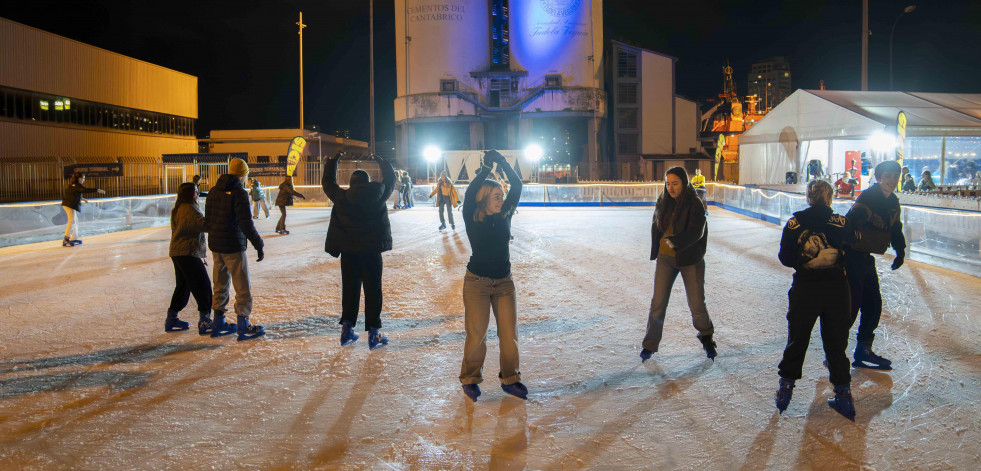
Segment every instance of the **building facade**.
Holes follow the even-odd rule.
[[[791,73],[789,61],[783,57],[772,57],[763,59],[752,64],[748,76],[748,95],[756,95],[762,111],[767,112],[789,97],[793,90],[791,83]]]
[[[545,151],[542,164],[557,167],[575,167],[584,178],[603,177],[602,139],[606,108],[602,68],[603,53],[602,0],[451,0],[437,4],[424,0],[396,0],[397,97],[395,101],[396,159],[416,177],[427,172],[422,150],[430,145],[445,150],[522,149],[531,144],[539,144]]]
[[[678,58],[611,40],[607,68],[613,135],[613,178],[621,180],[658,180],[663,178],[664,171],[672,166],[686,166],[691,174],[697,167],[707,174],[709,163],[704,161],[704,168],[699,167],[708,156],[698,154],[698,104],[675,94],[675,64]]]
[[[195,124],[198,114],[198,81],[196,77],[115,53],[0,18],[0,161],[59,159],[68,162],[115,161],[121,158],[158,158],[165,153],[194,152],[197,147]]]

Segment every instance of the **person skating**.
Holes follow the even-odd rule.
[[[305,196],[295,190],[293,185],[291,176],[287,176],[279,186],[279,191],[275,203],[281,212],[281,216],[275,229],[278,234],[288,235],[289,233],[285,226],[286,216],[286,207],[294,204],[294,196],[305,199]]]
[[[198,194],[199,198],[206,198],[208,194],[206,191],[202,191],[201,186],[203,182],[207,182],[201,178],[201,176],[196,174],[192,178],[192,183],[196,186],[198,190]]]
[[[229,162],[229,173],[220,176],[206,199],[205,215],[208,231],[208,246],[213,255],[213,300],[214,318],[213,337],[237,330],[238,340],[253,339],[266,333],[263,326],[249,324],[253,301],[246,253],[248,241],[258,253],[257,262],[264,260],[263,242],[252,221],[248,194],[244,186],[249,171],[248,166],[242,159],[234,158]],[[226,307],[229,300],[229,281],[234,287],[236,296],[234,306],[237,317],[235,324],[225,322]]]
[[[704,281],[705,269],[704,256],[706,249],[708,231],[704,206],[689,183],[686,171],[681,167],[672,167],[666,173],[664,190],[656,202],[652,226],[651,260],[656,260],[653,295],[649,311],[649,317],[640,355],[642,361],[646,361],[658,350],[662,337],[664,319],[672,287],[679,272],[683,279],[694,326],[698,332],[697,337],[701,342],[708,358],[713,359],[717,356],[716,344],[713,340],[714,326],[705,307]]]
[[[502,388],[507,394],[527,400],[528,389],[520,380],[515,287],[512,276],[509,251],[511,219],[517,207],[522,189],[520,178],[499,152],[492,150],[485,152],[482,165],[469,185],[465,193],[462,213],[472,251],[464,279],[463,292],[466,337],[460,375],[463,391],[471,400],[476,401],[481,392],[478,385],[482,382],[482,369],[486,354],[486,339],[491,309],[495,314],[500,345],[501,369],[499,376]],[[501,185],[489,177],[494,163],[505,172],[512,187],[506,197]]]
[[[833,212],[831,208],[833,188],[824,179],[808,182],[806,198],[810,207],[794,214],[784,227],[778,257],[782,264],[795,269],[792,285],[788,295],[788,340],[779,367],[779,386],[775,395],[775,403],[780,413],[785,411],[790,401],[795,382],[801,378],[803,363],[815,322],[820,318],[820,331],[835,397],[829,399],[829,406],[850,420],[855,420],[855,411],[850,388],[850,370],[846,351],[851,320],[849,283],[845,273],[844,246],[854,240],[854,234],[846,218]]]
[[[206,256],[206,242],[205,233],[207,229],[205,218],[198,204],[199,191],[197,185],[189,182],[181,184],[178,189],[176,203],[171,215],[172,238],[169,247],[169,254],[175,269],[176,283],[165,323],[165,331],[184,330],[189,329],[189,324],[178,317],[179,312],[185,308],[192,293],[197,304],[199,314],[198,329],[201,335],[212,333],[213,325],[211,318],[212,296],[212,287],[206,267],[202,259]]]
[[[393,209],[402,209],[402,203],[401,199],[402,191],[402,187],[401,178],[402,170],[396,170],[396,190],[394,191],[395,201]]]
[[[269,219],[269,210],[265,200],[265,193],[261,187],[261,183],[256,179],[250,179],[250,197],[253,203],[253,211],[252,213],[253,219],[258,219],[260,204],[264,214],[265,218]]]
[[[444,218],[444,209],[445,207],[449,222],[453,230],[455,230],[455,225],[453,213],[453,209],[459,204],[459,197],[454,185],[449,180],[445,171],[443,171],[440,176],[429,197],[436,196],[439,209],[439,216],[441,224],[438,230],[444,230],[446,227],[446,221]]]
[[[696,169],[695,174],[691,179],[691,183],[698,197],[707,208],[706,197],[706,193],[705,178],[702,174],[700,169]]]
[[[401,196],[403,208],[411,208],[415,205],[412,200],[412,191],[413,185],[411,177],[409,175],[408,171],[404,170],[402,171],[401,180],[402,185],[401,190]]]
[[[339,322],[342,326],[341,345],[346,346],[358,340],[359,336],[353,329],[357,322],[361,294],[363,286],[365,299],[365,327],[369,334],[369,348],[373,350],[388,345],[388,338],[381,333],[383,253],[392,249],[393,245],[387,202],[395,188],[396,174],[390,163],[371,154],[371,158],[378,164],[383,178],[383,182],[372,182],[367,172],[358,169],[351,174],[349,187],[346,191],[337,184],[338,154],[326,160],[321,187],[333,204],[325,244],[325,251],[335,257],[340,257],[342,280],[342,314]]]
[[[97,188],[88,188],[83,185],[87,176],[83,173],[74,172],[71,176],[62,201],[62,207],[66,214],[67,219],[63,242],[63,247],[71,247],[83,243],[78,237],[78,220],[80,216],[80,205],[82,201],[82,195],[92,193],[105,194],[104,190]]]
[[[903,265],[905,258],[906,242],[902,228],[900,203],[894,192],[898,183],[901,167],[896,161],[886,161],[876,165],[874,173],[877,182],[860,194],[846,216],[858,234],[855,241],[847,247],[845,252],[846,270],[851,292],[851,324],[855,322],[861,311],[853,366],[881,370],[892,370],[891,361],[874,353],[872,349],[875,330],[879,324],[882,308],[879,280],[873,254],[884,254],[890,244],[897,254],[891,267],[894,271]]]

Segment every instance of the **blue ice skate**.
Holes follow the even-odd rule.
[[[640,353],[640,357],[642,361],[642,363],[645,362],[650,359],[655,352],[647,349],[643,347]]]
[[[850,391],[850,386],[847,385],[834,386],[835,397],[833,397],[828,399],[828,405],[843,416],[854,422],[856,414],[852,397]]]
[[[211,337],[218,337],[228,335],[236,331],[237,325],[233,323],[229,323],[225,321],[225,316],[224,311],[215,311],[214,320],[212,323]],[[200,332],[200,326],[199,328],[199,334]]]
[[[481,390],[477,384],[463,384],[462,388],[465,395],[474,402],[476,402],[478,397],[481,395]]]
[[[778,409],[780,414],[786,410],[792,397],[794,386],[795,388],[795,380],[783,378],[780,378],[779,383],[779,387],[775,394],[775,404]]]
[[[168,312],[165,323],[165,332],[180,331],[189,329],[189,323],[179,319],[177,313]]]
[[[515,397],[523,400],[527,400],[528,391],[527,387],[520,382],[517,382],[512,384],[506,385],[502,384],[501,386],[503,391],[508,394]]]
[[[248,316],[237,316],[237,325],[236,325],[238,336],[237,340],[239,341],[251,339],[264,335],[265,333],[263,326],[259,325],[250,325]]]
[[[369,349],[373,350],[384,347],[388,344],[388,337],[381,334],[378,328],[369,328]]]
[[[862,368],[887,371],[892,371],[891,361],[876,354],[872,350],[872,346],[871,342],[859,341],[854,352],[854,361],[851,366]]]
[[[341,346],[346,346],[354,343],[359,339],[359,335],[353,331],[353,327],[350,323],[344,322],[342,325],[342,331],[340,339]]]

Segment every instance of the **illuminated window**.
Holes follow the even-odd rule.
[[[40,108],[41,110],[45,111],[49,110],[49,102],[44,100],[40,100],[39,102]]]
[[[54,103],[55,110],[62,111],[65,109],[64,104],[64,102],[60,100],[56,100]]]
[[[63,103],[64,103],[64,109],[67,110],[71,109],[71,102],[69,99],[65,99]]]

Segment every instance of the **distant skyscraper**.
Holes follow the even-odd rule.
[[[793,91],[791,84],[791,73],[789,61],[783,57],[772,57],[763,59],[752,64],[748,76],[748,95],[758,95],[760,105],[764,111],[772,109],[790,95]]]

